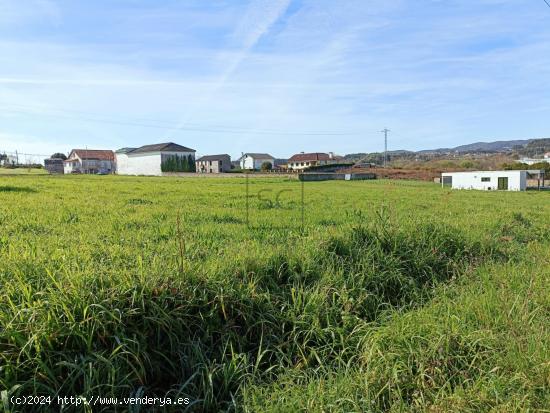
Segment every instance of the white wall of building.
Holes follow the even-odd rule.
[[[129,154],[116,154],[117,164],[117,174],[122,175],[145,175],[160,176],[162,175],[161,166],[161,152],[154,152],[152,153],[140,153],[133,156]]]
[[[64,163],[64,174],[71,174],[73,171],[73,163]]]
[[[517,171],[486,171],[464,172],[443,173],[441,177],[452,177],[452,188],[457,189],[498,190],[498,177],[504,177],[508,178],[508,191],[522,191],[526,189],[527,183],[527,171],[515,170]]]
[[[191,155],[194,162],[195,154],[192,152],[166,152],[161,152],[139,153],[133,155],[130,153],[116,153],[117,169],[117,174],[122,175],[139,175],[160,176],[163,174],[161,169],[162,155],[167,156],[186,156]]]
[[[116,171],[117,174],[121,174],[120,170],[121,171],[127,171],[129,167],[128,161],[128,157],[127,153],[116,153],[115,151]]]

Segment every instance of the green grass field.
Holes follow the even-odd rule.
[[[0,167],[0,176],[5,175],[47,175],[48,173],[45,169],[31,168],[8,168]]]
[[[454,192],[429,183],[394,181],[332,182],[304,183],[280,178],[250,178],[248,189],[245,178],[194,179],[99,176],[0,176],[0,400],[5,411],[48,411],[42,406],[12,406],[10,397],[16,395],[129,397],[133,395],[189,397],[188,411],[304,412],[459,411],[550,411],[550,192]],[[78,411],[128,411],[114,406],[87,407]]]

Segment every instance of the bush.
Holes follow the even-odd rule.
[[[55,153],[51,155],[50,159],[59,159],[66,160],[67,158],[67,156],[65,154],[61,153]]]

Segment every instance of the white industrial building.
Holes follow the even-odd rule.
[[[529,165],[533,165],[539,163],[546,162],[550,163],[550,152],[546,153],[545,153],[543,158],[523,158],[518,161],[522,163]]]
[[[493,190],[524,191],[527,187],[528,170],[507,170],[505,171],[486,171],[460,172],[442,173],[442,177],[441,182],[442,186],[449,186],[455,189]]]
[[[269,162],[273,166],[275,165],[275,161],[274,157],[268,154],[264,153],[244,153],[240,159],[240,165],[241,169],[248,170],[259,170],[264,162]]]
[[[195,165],[195,150],[171,142],[167,143],[147,145],[137,148],[124,148],[120,149],[115,152],[116,160],[116,170],[118,175],[143,175],[160,176],[163,174],[163,170],[171,172],[186,172],[194,171]],[[165,167],[170,164],[170,168]]]

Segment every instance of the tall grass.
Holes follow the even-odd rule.
[[[304,409],[358,411],[431,406],[455,406],[446,400],[460,391],[473,393],[479,380],[490,380],[499,341],[514,329],[505,323],[499,336],[493,330],[500,319],[488,303],[485,329],[474,329],[472,321],[452,330],[460,307],[468,320],[478,320],[484,309],[461,302],[455,295],[476,290],[478,273],[491,272],[490,282],[507,282],[498,275],[527,266],[525,250],[533,248],[539,256],[547,245],[545,221],[528,208],[495,214],[478,228],[456,224],[453,216],[446,217],[447,199],[427,185],[403,185],[405,196],[392,210],[376,207],[376,198],[402,198],[380,183],[352,183],[346,192],[335,185],[312,184],[308,196],[306,232],[278,227],[280,217],[294,211],[254,212],[253,218],[262,225],[247,229],[243,224],[242,180],[208,181],[104,177],[31,178],[11,177],[8,185],[33,188],[33,191],[1,193],[0,276],[0,385],[8,395],[95,395],[125,397],[137,394],[190,397],[193,411],[241,410]],[[330,192],[337,203],[355,200],[353,208],[360,207],[365,190],[372,196],[361,213],[328,212],[314,203]],[[507,368],[518,373],[533,372],[533,363],[543,361],[545,349],[532,340],[533,356],[522,369],[509,360]],[[545,382],[524,381],[525,395],[533,406],[541,405]],[[532,335],[549,316],[539,309],[532,316],[524,332]],[[545,305],[542,284],[537,284],[524,294],[538,294],[538,308]],[[349,401],[338,401],[340,395],[322,389],[325,382],[337,387]],[[320,404],[300,405],[302,391]],[[263,180],[256,185],[287,186],[294,183]],[[546,193],[535,199],[545,209]]]

